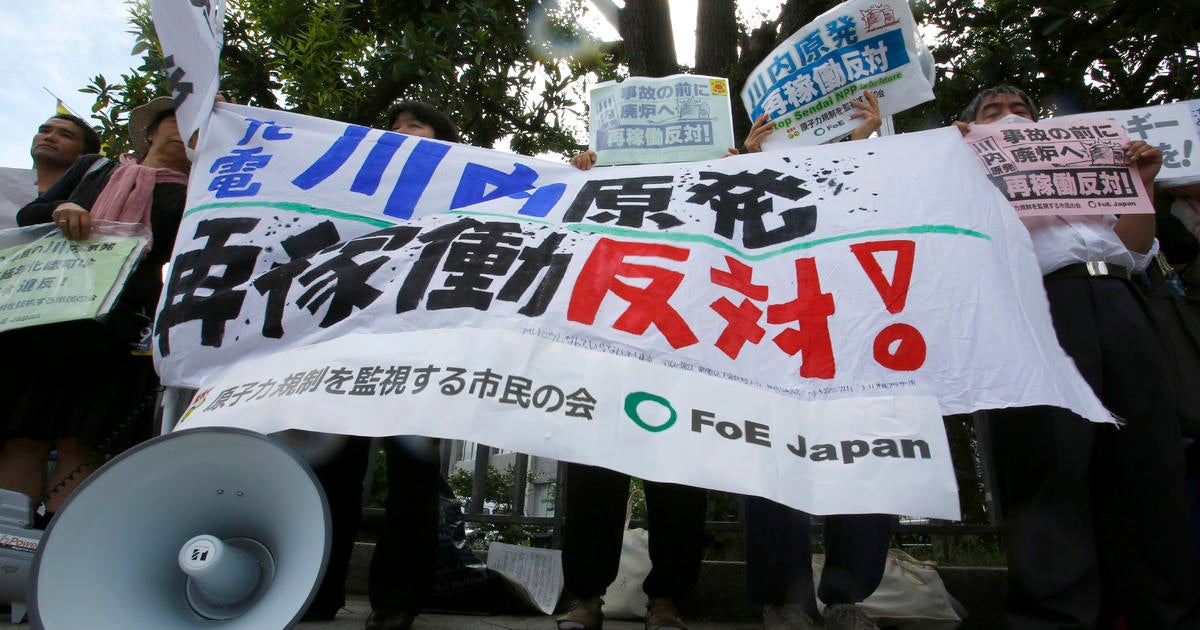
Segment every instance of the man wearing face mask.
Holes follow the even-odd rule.
[[[990,414],[991,435],[1008,551],[1008,620],[1010,628],[1110,628],[1122,616],[1128,629],[1200,628],[1188,537],[1181,440],[1161,345],[1134,293],[1128,274],[1145,269],[1157,251],[1154,214],[1042,216],[1024,218],[1041,268],[1058,340],[1103,403],[1120,420],[1121,426],[1092,423],[1062,408],[1044,407],[1008,409]],[[969,124],[1036,121],[1036,105],[1018,88],[1004,85],[980,91],[955,123],[966,133]],[[1150,192],[1162,161],[1162,152],[1140,141],[1127,144],[1124,152]]]

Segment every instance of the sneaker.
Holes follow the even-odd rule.
[[[603,624],[602,599],[598,597],[580,599],[574,601],[567,613],[556,618],[557,630],[601,630]]]
[[[828,630],[878,630],[878,626],[862,609],[858,604],[836,604],[827,607],[824,612],[824,627]]]
[[[763,630],[812,630],[814,627],[811,619],[801,604],[786,604],[782,605],[763,605]]]

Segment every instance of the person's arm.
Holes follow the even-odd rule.
[[[59,204],[66,202],[74,191],[88,170],[100,156],[94,155],[80,156],[67,171],[52,185],[43,193],[20,209],[17,213],[17,222],[19,226],[26,226],[54,222],[53,212]]]
[[[1133,252],[1144,254],[1150,251],[1154,241],[1156,226],[1155,216],[1152,212],[1144,214],[1124,214],[1119,217],[1113,229],[1126,247]],[[1162,166],[1163,158],[1162,151],[1140,140],[1129,142],[1125,147],[1125,154],[1130,165],[1136,167],[1150,198],[1154,196],[1154,179]]]
[[[865,100],[857,99],[851,102],[852,106],[857,110],[851,117],[861,119],[850,135],[850,140],[858,140],[865,139],[881,127],[882,121],[879,111],[878,98],[869,90],[863,90]]]

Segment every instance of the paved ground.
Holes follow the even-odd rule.
[[[482,616],[423,614],[417,618],[413,630],[554,630],[553,618],[549,616]],[[350,598],[347,605],[334,620],[323,622],[305,622],[296,626],[297,630],[362,630],[369,611],[369,604],[364,596]],[[687,624],[693,630],[761,630],[760,624],[740,622],[695,622]],[[605,620],[605,630],[642,630],[643,624],[639,621],[625,621]]]

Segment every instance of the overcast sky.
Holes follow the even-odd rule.
[[[118,81],[121,74],[140,64],[140,59],[129,55],[134,37],[128,33],[127,8],[122,0],[1,0],[0,5],[0,90],[0,166],[30,168],[29,148],[36,128],[55,112],[55,98],[45,91],[52,91],[85,119],[89,119],[94,96],[78,92],[97,74],[103,74],[111,81]]]
[[[55,99],[46,90],[54,93],[78,114],[89,120],[94,96],[78,92],[96,75],[102,74],[112,82],[119,81],[121,75],[140,65],[140,59],[129,54],[134,42],[128,22],[128,8],[123,0],[0,0],[0,92],[0,167],[31,167],[29,148],[37,127],[54,113]],[[672,18],[676,36],[676,47],[681,63],[691,64],[693,59],[696,0],[671,0]],[[754,12],[762,5],[777,14],[779,3],[757,0],[740,2],[744,14]],[[604,25],[596,33],[604,39],[615,38],[615,31]]]

